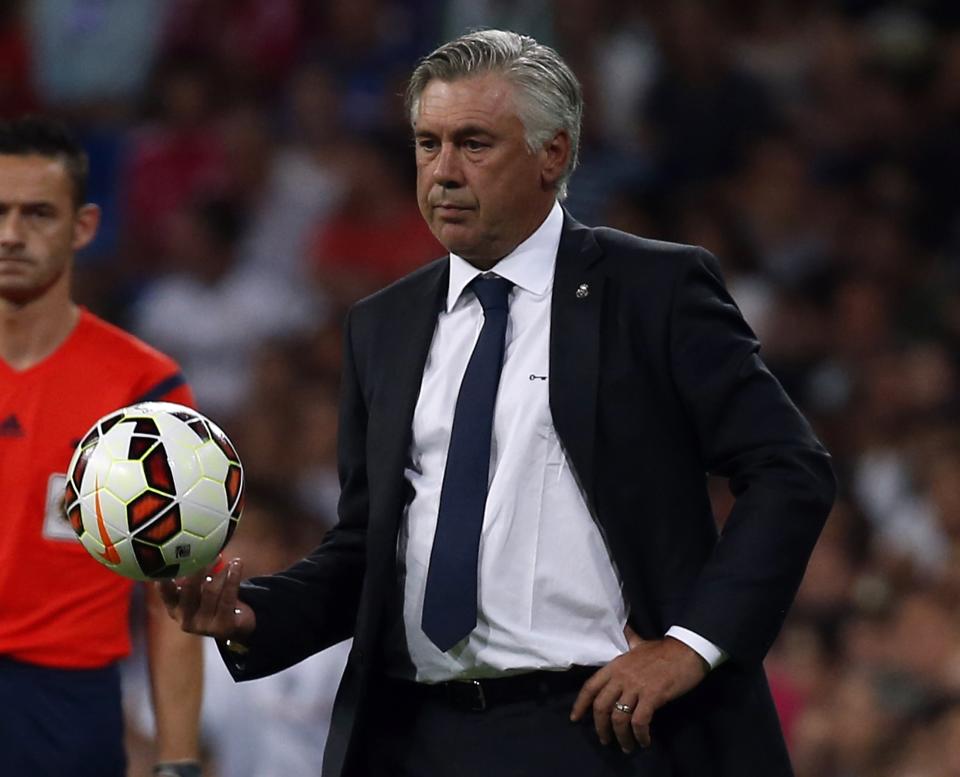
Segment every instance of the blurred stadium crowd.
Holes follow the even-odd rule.
[[[333,518],[337,491],[334,453],[340,316],[350,302],[441,253],[415,207],[411,142],[399,95],[413,63],[441,41],[474,26],[499,26],[531,34],[561,51],[583,82],[587,107],[581,166],[573,178],[568,208],[582,222],[615,226],[645,236],[704,245],[720,257],[731,291],[764,343],[764,357],[832,450],[842,491],[768,668],[799,777],[944,777],[960,774],[960,110],[960,5],[950,0],[673,0],[666,2],[587,0],[9,0],[0,5],[0,115],[42,110],[61,116],[80,134],[92,157],[92,199],[105,207],[104,232],[78,266],[77,292],[82,302],[179,359],[204,410],[231,432],[247,466],[252,507],[237,536],[254,569],[275,569],[311,545]],[[720,522],[730,499],[720,482],[713,491]]]

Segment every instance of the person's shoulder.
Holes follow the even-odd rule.
[[[715,281],[723,282],[719,262],[711,252],[700,246],[649,238],[605,226],[587,227],[572,221],[571,228],[584,230],[602,257],[604,271],[608,278],[628,284],[635,283],[654,293],[662,293],[682,282],[684,278],[712,276]]]
[[[643,237],[613,228],[600,226],[590,230],[594,238],[606,257],[624,262],[628,266],[636,267],[640,263],[653,270],[668,271],[672,273],[688,268],[691,264],[712,265],[717,262],[710,252],[700,246]]]
[[[109,382],[112,391],[127,391],[126,403],[163,400],[195,407],[195,399],[179,365],[175,360],[120,327],[108,322],[86,310],[82,310],[71,358],[80,360],[93,374],[92,387]]]
[[[436,289],[436,285],[445,275],[448,264],[448,257],[444,256],[419,268],[355,303],[351,308],[361,315],[377,315],[388,310],[403,309],[415,303],[425,295]]]
[[[122,328],[103,319],[84,308],[79,322],[80,346],[97,357],[97,361],[105,361],[130,366],[136,366],[139,371],[150,366],[159,371],[178,371],[179,367],[173,359]]]

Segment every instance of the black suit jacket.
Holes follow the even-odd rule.
[[[790,775],[790,768],[761,664],[786,614],[833,499],[835,485],[827,454],[758,355],[758,343],[723,286],[715,260],[703,249],[646,240],[612,230],[585,228],[566,215],[556,266],[551,316],[550,403],[554,424],[594,516],[603,529],[623,580],[632,626],[644,638],[660,638],[671,624],[683,625],[723,648],[730,657],[692,692],[657,712],[652,733],[672,755],[676,775],[737,777]],[[448,261],[443,258],[355,305],[346,324],[339,444],[341,495],[338,523],[315,552],[285,572],[245,584],[240,596],[256,610],[257,626],[242,664],[225,656],[237,680],[275,672],[351,635],[355,642],[337,697],[324,767],[326,777],[349,773],[366,731],[367,693],[378,667],[384,628],[395,605],[397,530],[408,495],[403,473],[423,367],[448,282]],[[728,477],[736,504],[718,536],[706,489],[706,473]]]

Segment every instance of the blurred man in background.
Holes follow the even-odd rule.
[[[62,508],[66,469],[76,444],[101,416],[138,401],[161,400],[192,404],[194,398],[173,361],[79,307],[71,300],[70,287],[74,253],[93,241],[99,221],[99,208],[85,201],[87,162],[84,152],[60,125],[40,117],[0,122],[0,490],[5,518],[0,536],[0,699],[0,772],[11,777],[124,777],[126,770],[118,661],[130,651],[128,612],[133,583],[94,563],[80,543]],[[202,684],[202,646],[200,640],[182,633],[164,614],[153,589],[148,590],[148,631],[153,701],[157,719],[156,777],[198,777],[198,725]]]

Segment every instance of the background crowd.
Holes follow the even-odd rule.
[[[313,545],[334,516],[336,405],[341,314],[352,301],[442,253],[419,216],[414,197],[412,145],[399,94],[414,62],[440,42],[474,26],[497,26],[531,34],[561,51],[583,82],[587,106],[581,164],[566,205],[575,218],[656,238],[704,245],[719,257],[733,295],[764,344],[764,357],[833,453],[842,489],[789,620],[767,663],[798,777],[943,777],[960,774],[960,159],[960,5],[950,0],[669,0],[8,0],[0,5],[0,115],[42,110],[63,117],[81,137],[92,158],[92,197],[106,212],[103,233],[78,264],[78,298],[91,309],[128,328],[180,360],[204,410],[228,430],[244,457],[251,503],[235,539],[251,570],[274,570]],[[335,668],[325,665],[262,698],[225,686],[208,694],[209,773],[240,777],[243,766],[224,766],[239,731],[269,732],[278,753],[305,749],[336,685]],[[713,484],[718,522],[731,500],[722,482]],[[288,763],[278,775],[313,774]]]

